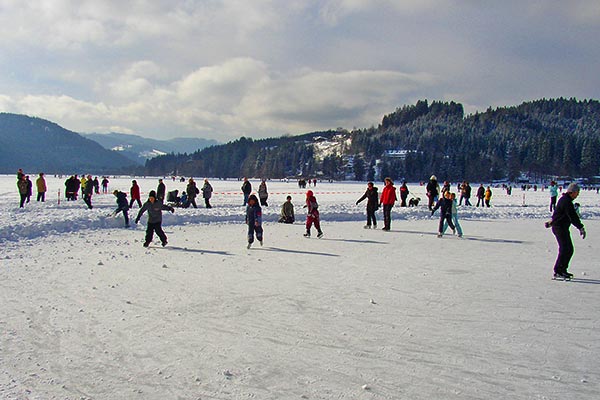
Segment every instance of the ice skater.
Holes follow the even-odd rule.
[[[318,232],[317,237],[320,238],[323,236],[323,233],[320,226],[320,217],[318,209],[318,204],[316,198],[311,190],[308,190],[306,194],[306,203],[302,208],[307,208],[306,231],[303,236],[309,238],[311,237],[311,228],[313,223]]]
[[[452,222],[454,223],[458,237],[462,237],[463,233],[461,225],[460,225],[457,213],[457,207],[456,194],[451,192],[450,197],[452,202],[452,206],[451,210],[452,214]],[[446,230],[448,226],[448,222],[444,220],[444,225],[443,227],[442,234],[445,234]]]
[[[378,188],[374,186],[374,182],[367,182],[367,189],[363,196],[356,201],[356,206],[365,199],[367,199],[367,208],[366,206],[367,214],[367,224],[363,227],[370,230],[372,225],[375,230],[377,226],[376,216],[375,213],[378,208],[378,203],[379,199],[378,192]]]
[[[444,227],[444,223],[447,222],[454,234],[456,229],[454,224],[452,220],[452,201],[450,197],[450,192],[446,191],[443,197],[439,199],[439,200],[433,208],[431,212],[431,217],[439,207],[440,210],[440,218],[437,237],[440,238],[443,236]]]
[[[551,227],[558,243],[558,255],[554,267],[554,278],[570,279],[574,276],[568,272],[569,264],[574,252],[574,248],[570,234],[570,226],[573,225],[578,229],[583,240],[586,236],[586,232],[573,203],[578,196],[580,191],[579,185],[575,183],[571,183],[568,187],[566,193],[564,193],[558,201],[550,222],[545,223],[547,228]]]
[[[175,211],[173,207],[163,204],[162,201],[157,199],[155,190],[151,190],[149,194],[148,200],[139,211],[135,221],[136,225],[145,211],[148,211],[148,217],[145,241],[143,246],[147,248],[152,241],[154,231],[159,236],[163,248],[167,243],[167,237],[162,228],[162,211],[166,210],[172,213]]]
[[[248,204],[246,210],[246,223],[248,226],[248,233],[247,237],[248,241],[247,247],[249,250],[254,240],[254,235],[259,242],[262,247],[263,243],[262,213],[262,210],[256,195],[253,194],[248,197]]]
[[[126,193],[122,192],[118,190],[114,190],[113,194],[115,195],[117,204],[117,208],[112,215],[116,216],[119,212],[123,213],[125,223],[125,227],[130,227],[129,220],[129,216],[128,214],[129,206]]]

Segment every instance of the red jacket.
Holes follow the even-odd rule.
[[[130,194],[132,199],[139,199],[141,198],[139,185],[135,184],[131,187]]]
[[[383,189],[381,194],[380,203],[384,205],[393,205],[397,199],[396,194],[396,190],[394,186],[392,185],[386,185]]]

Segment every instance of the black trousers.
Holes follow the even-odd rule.
[[[205,203],[205,207],[208,208],[212,208],[211,204],[210,203],[210,199],[208,198],[204,198]]]
[[[45,200],[45,192],[38,192],[37,195],[37,201],[39,201],[44,202]]]
[[[556,207],[557,197],[555,196],[551,196],[550,201],[550,212],[552,212]]]
[[[388,205],[384,204],[383,207],[384,227],[384,229],[388,230],[391,229],[391,212],[393,205],[391,204]]]
[[[374,207],[367,207],[367,226],[372,226],[370,225],[376,226],[377,224],[375,212],[376,212],[376,208]]]
[[[445,214],[440,217],[438,232],[441,234],[443,231],[444,222],[446,221],[447,222],[449,227],[454,231],[456,228],[452,220],[452,214]]]
[[[168,242],[167,241],[167,237],[163,230],[161,226],[162,222],[159,222],[155,223],[148,223],[147,226],[145,240],[146,243],[151,243],[153,238],[153,233],[156,232],[162,243]]]
[[[257,240],[262,241],[263,239],[263,230],[262,226],[256,226],[253,224],[249,224],[248,227],[248,243],[253,243],[254,241],[254,236],[256,235]]]
[[[570,232],[568,228],[564,228],[552,226],[552,231],[555,236],[558,243],[558,254],[557,259],[554,266],[554,273],[562,273],[567,272],[569,265],[571,259],[574,253],[574,247],[571,239]]]
[[[142,206],[141,200],[137,198],[133,198],[130,200],[129,207],[129,208],[133,208],[132,207],[135,201],[136,202],[137,202],[139,208],[143,207]]]
[[[20,194],[20,208],[23,208],[24,206],[24,204],[27,198],[27,194]]]
[[[91,201],[91,195],[84,195],[83,199],[86,204],[90,210],[91,209],[93,208]]]

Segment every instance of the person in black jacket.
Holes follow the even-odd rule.
[[[485,193],[485,189],[482,183],[480,185],[477,191],[477,197],[478,199],[476,207],[479,207],[481,202],[481,204],[482,208],[485,204],[484,201]]]
[[[249,250],[254,240],[254,235],[262,247],[263,243],[262,213],[261,205],[260,207],[258,199],[255,195],[250,195],[248,199],[248,203],[246,211],[246,223],[248,226],[248,236],[247,234],[248,242],[247,247]]]
[[[574,253],[574,247],[571,238],[569,229],[572,223],[578,229],[582,238],[585,239],[586,235],[585,229],[575,209],[573,202],[578,196],[580,191],[579,185],[572,183],[568,187],[566,192],[562,195],[557,204],[550,222],[546,223],[546,227],[552,227],[552,231],[555,236],[558,243],[558,256],[554,266],[554,278],[571,279],[573,275],[568,272],[569,263]]]
[[[376,217],[375,213],[378,208],[379,201],[378,188],[374,186],[373,182],[368,182],[366,191],[361,198],[356,201],[356,206],[365,199],[367,199],[367,224],[363,227],[366,229],[371,229],[372,224],[374,229],[376,229],[377,225]]]
[[[114,212],[115,217],[119,212],[122,212],[124,217],[126,227],[129,227],[129,214],[128,216],[129,205],[127,199],[127,194],[118,190],[116,190],[112,193],[116,196],[117,208]]]
[[[447,222],[448,226],[452,229],[454,235],[454,233],[456,228],[452,220],[452,203],[451,194],[448,190],[444,195],[437,203],[431,212],[432,216],[439,207],[440,209],[440,219],[437,238],[441,238],[444,230],[444,222]]]
[[[426,187],[426,192],[428,199],[428,209],[432,211],[433,205],[434,203],[438,201],[439,192],[440,192],[439,184],[435,175],[432,175]]]
[[[135,221],[136,225],[145,211],[148,211],[148,218],[144,247],[148,247],[152,241],[154,232],[156,232],[160,239],[163,247],[167,245],[167,237],[161,227],[162,221],[162,211],[167,210],[174,214],[175,209],[173,207],[166,205],[156,198],[156,191],[150,190],[148,200],[139,211]]]
[[[157,187],[156,193],[157,195],[157,199],[163,202],[164,202],[165,198],[166,191],[166,187],[164,183],[163,184],[163,179],[158,179],[159,183]]]
[[[243,205],[246,206],[247,203],[250,195],[252,191],[252,186],[248,179],[244,177],[243,185],[242,183],[241,189],[243,193],[244,197]]]
[[[188,184],[186,190],[187,195],[189,204],[193,206],[195,208],[197,208],[197,205],[195,199],[199,193],[200,192],[196,185],[195,181],[191,177],[188,182]]]

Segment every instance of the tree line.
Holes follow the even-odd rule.
[[[349,178],[358,180],[373,179],[377,168],[381,176],[389,176],[394,179],[423,180],[433,173],[445,179],[478,181],[501,179],[513,180],[523,173],[532,176],[547,176],[560,175],[576,177],[587,177],[600,175],[600,103],[595,100],[583,100],[558,98],[538,100],[511,107],[501,107],[465,116],[463,107],[460,103],[420,100],[414,105],[406,105],[383,117],[379,126],[349,131],[342,129],[257,140],[243,137],[223,145],[209,147],[190,154],[169,154],[146,161],[145,172],[152,175],[178,174],[183,175],[221,177],[260,176],[274,178],[302,176],[320,176],[337,179]],[[329,145],[330,151],[321,152],[323,142]]]

